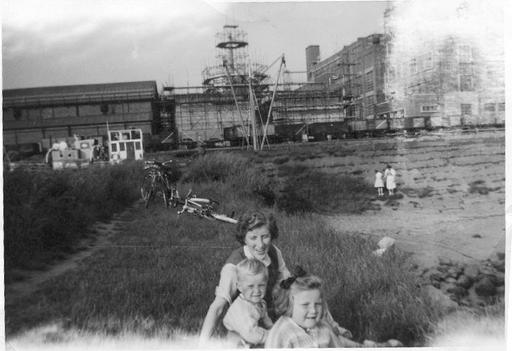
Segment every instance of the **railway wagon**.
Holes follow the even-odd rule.
[[[373,120],[367,120],[367,128],[372,136],[381,136],[385,134],[389,129],[389,123],[388,119],[375,119]]]
[[[252,143],[252,126],[233,125],[233,126],[224,128],[223,133],[224,141],[228,141],[231,146],[238,146],[242,145],[247,142],[246,135],[249,139],[249,142]],[[266,136],[269,143],[274,143],[282,141],[279,134],[278,136],[276,129],[278,128],[272,124],[268,124],[266,132]],[[259,138],[263,138],[263,126],[259,126],[257,129],[257,133]],[[297,126],[300,128],[300,125]]]
[[[394,119],[390,119],[389,122],[389,131],[394,132],[403,131],[405,127],[405,118],[398,118]]]
[[[306,129],[307,125],[300,123],[302,124],[281,124],[275,125],[275,133],[279,140],[286,141],[302,141],[302,133],[307,133]]]
[[[309,124],[307,130],[307,134],[313,137],[313,140],[328,140],[329,136],[333,139],[340,139],[344,138],[347,134],[348,130],[347,126],[345,122],[319,122],[315,123]]]
[[[356,137],[354,138],[365,136],[369,132],[367,120],[359,120],[351,119],[346,122],[348,131],[350,137]]]
[[[404,118],[404,129],[408,131],[427,130],[431,129],[432,127],[431,120],[430,116],[420,116],[416,117],[408,117]]]

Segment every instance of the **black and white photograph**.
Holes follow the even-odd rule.
[[[253,1],[205,0],[2,0],[2,7],[3,285],[2,347],[9,351],[50,350],[124,350],[348,348],[384,349],[397,348],[505,351],[510,345],[510,241],[506,221],[512,213],[507,207],[507,131],[505,122],[511,102],[510,44],[512,30],[506,26],[512,7],[507,0]]]

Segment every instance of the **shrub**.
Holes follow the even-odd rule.
[[[250,159],[240,154],[234,153],[219,152],[215,153],[209,153],[199,157],[191,163],[183,177],[183,183],[219,182],[230,184],[232,189],[247,197],[257,196],[265,203],[270,205],[273,204],[275,196],[274,191],[275,186],[268,178],[261,168],[254,167],[251,163]]]
[[[35,267],[49,261],[60,252],[68,252],[86,232],[89,225],[98,220],[109,218],[112,214],[128,205],[140,196],[138,188],[142,167],[137,162],[113,167],[55,171],[47,170],[36,173],[25,170],[21,168],[4,174],[4,238],[6,275],[14,267]]]
[[[281,156],[283,157],[278,157],[274,158],[273,163],[278,165],[281,164],[285,163],[289,161],[289,157],[285,156]]]
[[[491,191],[494,189],[489,188],[485,185],[485,181],[481,180],[476,180],[478,181],[474,181],[469,184],[469,193],[478,193],[482,195],[486,195]]]
[[[295,167],[291,166],[280,169],[280,174],[287,177],[286,183],[276,201],[278,208],[290,213],[309,211],[333,213],[360,213],[371,207],[371,202],[373,194],[373,188],[362,178],[344,175],[330,174],[308,169],[300,165]]]

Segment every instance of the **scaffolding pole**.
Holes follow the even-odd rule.
[[[267,133],[268,125],[269,123],[272,110],[273,102],[274,102],[278,84],[282,69],[282,68],[285,64],[285,58],[283,53],[281,57],[281,62],[276,80],[274,87],[274,89],[268,113],[266,122],[264,128],[263,133],[263,137],[261,147],[261,149],[263,149],[264,143],[267,138]]]
[[[244,122],[242,115],[236,96],[232,82],[231,77],[227,64],[224,64],[230,86],[237,109],[238,110],[241,123],[241,127],[248,145],[250,145],[250,141],[248,135],[248,134],[245,129]]]

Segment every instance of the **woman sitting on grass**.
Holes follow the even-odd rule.
[[[238,222],[236,238],[243,246],[235,250],[228,258],[220,273],[220,280],[215,292],[215,298],[209,308],[200,333],[200,345],[204,345],[211,336],[219,323],[222,314],[227,306],[232,304],[238,295],[236,265],[246,258],[259,260],[268,268],[268,281],[264,298],[270,318],[274,320],[279,316],[275,314],[272,298],[272,292],[275,286],[291,275],[287,268],[280,250],[272,242],[278,238],[278,228],[273,215],[260,212],[251,212],[243,215]],[[338,325],[327,310],[323,317],[330,324],[337,335],[351,337],[350,332]]]

